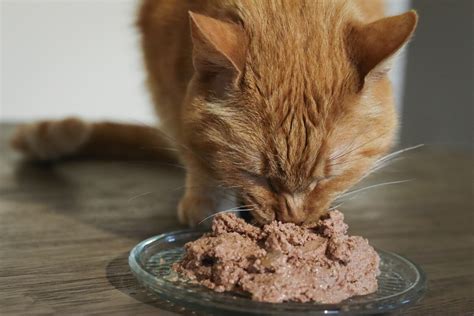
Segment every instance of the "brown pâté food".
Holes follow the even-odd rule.
[[[232,214],[226,213],[215,216],[210,233],[206,233],[200,238],[185,245],[185,257],[172,268],[187,279],[201,284],[217,292],[231,291],[248,293],[255,301],[276,302],[292,301],[301,302],[337,303],[352,296],[369,294],[377,291],[377,277],[379,273],[379,256],[363,237],[355,236],[348,236],[343,214],[338,211],[332,211],[313,228],[304,228],[291,223],[272,222],[260,228],[252,225]]]

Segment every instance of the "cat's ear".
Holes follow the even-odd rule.
[[[227,22],[189,11],[192,41],[193,43],[193,64],[197,72],[208,74],[220,74],[225,73],[226,77],[230,76],[233,80],[237,80],[242,73],[245,63],[246,41],[245,35],[242,29],[239,25],[233,23]]]
[[[388,62],[392,56],[398,52],[409,40],[415,29],[417,24],[418,16],[416,12],[412,10],[401,15],[384,18],[371,23],[354,27],[349,37],[351,49],[353,53],[353,57],[363,83],[367,75],[385,73],[389,68]]]

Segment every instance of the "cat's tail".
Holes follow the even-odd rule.
[[[178,157],[172,143],[158,129],[147,126],[107,122],[90,123],[76,118],[66,118],[68,119],[42,121],[19,126],[11,139],[11,146],[30,160],[51,161],[66,158],[126,159],[154,160],[167,161],[177,161]]]

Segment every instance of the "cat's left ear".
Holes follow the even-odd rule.
[[[416,27],[418,19],[417,13],[413,10],[400,15],[384,18],[368,24],[355,26],[353,27],[349,36],[349,43],[353,58],[358,70],[363,84],[366,78],[372,75],[376,76],[384,73],[389,70],[389,60],[394,55],[408,42]]]
[[[227,22],[189,11],[193,48],[193,62],[195,69],[198,73],[222,75],[235,81],[239,78],[242,73],[245,64],[246,44],[246,38],[241,26],[231,22]]]

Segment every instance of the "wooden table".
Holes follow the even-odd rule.
[[[180,228],[173,209],[182,192],[183,173],[180,168],[146,162],[118,162],[70,161],[55,165],[34,165],[23,163],[6,145],[12,126],[3,124],[0,132],[0,315],[78,314],[169,315],[188,312],[164,302],[141,288],[130,273],[127,263],[128,252],[138,242],[152,235]],[[366,181],[364,185],[385,181],[414,178],[411,182],[369,190],[342,206],[352,233],[366,236],[375,246],[401,254],[418,263],[426,271],[428,278],[428,291],[421,302],[404,311],[402,315],[461,315],[474,313],[473,291],[474,277],[473,227],[472,154],[425,147],[405,155],[403,159]]]

